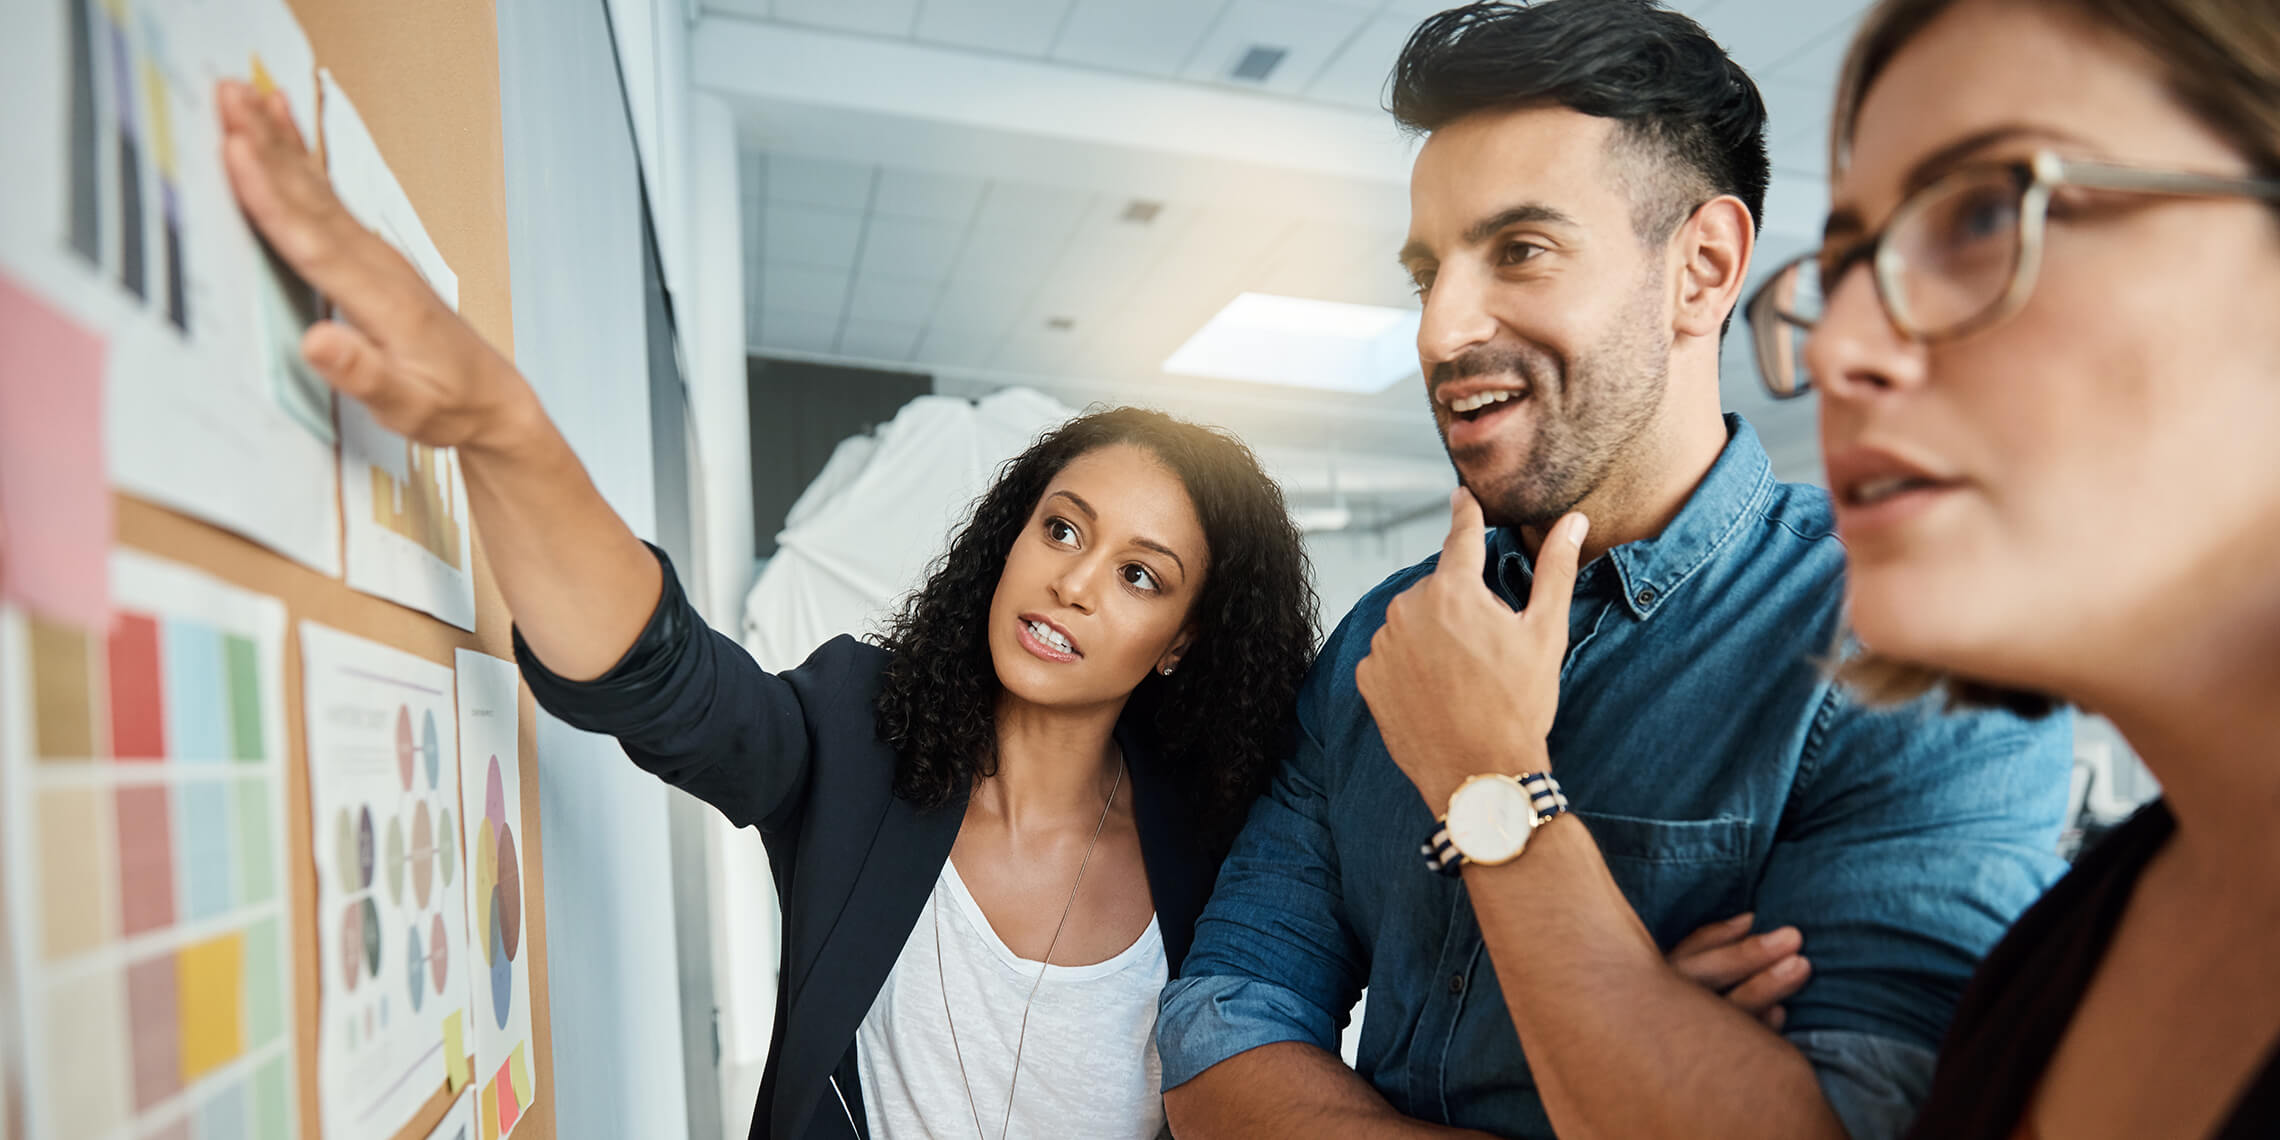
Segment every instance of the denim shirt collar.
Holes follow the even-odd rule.
[[[1672,521],[1655,537],[1620,545],[1579,572],[1577,594],[1615,592],[1638,620],[1650,619],[1687,580],[1716,555],[1774,486],[1771,463],[1754,429],[1738,415],[1724,415],[1729,438],[1719,456]],[[1515,604],[1526,595],[1533,567],[1514,528],[1498,528],[1490,534],[1491,586]]]

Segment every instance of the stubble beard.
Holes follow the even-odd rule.
[[[1483,347],[1442,366],[1447,379],[1504,374],[1526,383],[1538,422],[1520,461],[1498,470],[1481,470],[1503,443],[1495,439],[1461,451],[1448,448],[1447,424],[1435,404],[1436,425],[1459,479],[1480,503],[1489,526],[1540,528],[1550,525],[1612,481],[1620,481],[1649,460],[1637,446],[1660,413],[1667,388],[1670,335],[1656,332],[1663,324],[1658,278],[1647,282],[1590,348],[1566,366],[1542,350]]]

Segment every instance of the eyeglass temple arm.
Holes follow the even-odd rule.
[[[2238,196],[2280,201],[2280,179],[2222,176],[2183,172],[2160,171],[2100,163],[2060,160],[2055,164],[2056,182],[2092,189],[2195,196]]]

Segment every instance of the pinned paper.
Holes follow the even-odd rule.
[[[532,1087],[523,1044],[518,1042],[515,1046],[508,1064],[511,1085],[518,1105],[527,1107],[531,1102]]]
[[[0,588],[6,598],[53,619],[87,629],[102,629],[109,609],[107,560],[113,527],[112,506],[104,456],[103,407],[104,341],[13,281],[0,276]]]
[[[463,1036],[463,1012],[454,1010],[446,1018],[444,1024],[444,1047],[447,1066],[447,1090],[455,1095],[471,1081],[471,1070]]]

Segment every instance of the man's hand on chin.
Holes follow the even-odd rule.
[[[1482,511],[1470,491],[1460,488],[1452,495],[1452,525],[1435,572],[1391,601],[1368,654],[1356,667],[1355,680],[1388,750],[1437,816],[1445,812],[1450,795],[1466,778],[1483,773],[1521,774],[1551,769],[1545,740],[1557,709],[1560,670],[1568,642],[1568,615],[1588,519],[1572,512],[1552,527],[1538,552],[1529,605],[1516,614],[1484,583],[1485,537]]]

